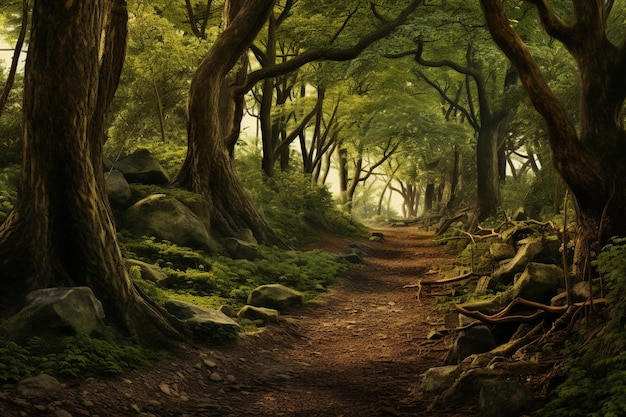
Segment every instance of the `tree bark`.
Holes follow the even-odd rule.
[[[188,98],[188,148],[186,158],[174,182],[179,185],[203,195],[210,206],[210,228],[212,233],[223,236],[234,236],[244,229],[250,229],[258,241],[268,243],[282,243],[253,205],[239,180],[234,163],[225,140],[225,132],[232,129],[232,120],[224,120],[223,113],[218,110],[224,99],[222,94],[227,86],[224,79],[240,57],[247,49],[263,25],[273,6],[275,0],[265,0],[259,1],[247,0],[242,2],[238,13],[230,14],[235,17],[227,26],[206,54],[193,77]],[[229,90],[228,95],[232,101],[233,97]]]
[[[55,286],[88,286],[101,301],[108,317],[123,330],[146,344],[163,343],[178,335],[167,321],[137,293],[125,269],[105,194],[102,167],[102,149],[106,112],[115,91],[123,59],[126,34],[126,10],[124,1],[95,0],[91,2],[36,1],[34,5],[29,50],[26,63],[23,116],[24,136],[24,151],[18,200],[14,210],[0,228],[0,301],[3,316],[10,315],[22,307],[25,295],[33,290]]]
[[[533,104],[546,122],[553,163],[574,196],[580,231],[578,235],[576,262],[579,271],[584,271],[592,250],[596,250],[612,236],[626,236],[626,217],[622,214],[626,201],[626,184],[621,180],[626,173],[626,167],[623,162],[626,157],[626,135],[624,130],[622,113],[626,91],[626,42],[622,41],[620,46],[613,45],[606,36],[607,18],[604,0],[573,1],[574,24],[568,25],[558,18],[547,0],[532,0],[547,33],[564,44],[577,62],[579,75],[579,125],[577,129],[566,108],[549,87],[531,53],[511,26],[501,0],[480,0],[487,25],[495,41],[516,66],[522,82]]]

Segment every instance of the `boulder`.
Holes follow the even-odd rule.
[[[500,236],[503,241],[516,245],[522,240],[528,238],[528,237],[539,238],[541,237],[541,233],[537,226],[528,222],[522,222],[524,221],[516,223],[513,227],[500,231]]]
[[[168,175],[157,159],[153,157],[147,149],[140,149],[135,152],[120,160],[114,163],[114,167],[121,172],[129,183],[154,184],[168,184],[170,180]]]
[[[41,374],[36,376],[24,379],[17,384],[17,391],[20,396],[27,399],[32,399],[53,398],[64,386],[55,378],[47,374]]]
[[[27,295],[25,307],[8,321],[12,332],[22,338],[27,339],[31,336],[81,334],[89,335],[95,332],[103,330],[103,320],[105,316],[101,302],[95,297],[91,289],[87,287],[57,287],[37,290]]]
[[[485,381],[480,388],[479,397],[479,417],[521,416],[531,412],[537,407],[536,400],[526,387],[519,383],[510,380],[506,378],[498,378],[497,380]]]
[[[153,194],[139,201],[129,208],[120,219],[121,226],[127,229],[136,236],[154,236],[162,240],[167,240],[177,245],[213,251],[215,245],[202,221],[187,207],[179,201],[172,197],[164,194]]]
[[[232,258],[237,259],[255,260],[261,257],[256,243],[250,242],[233,237],[228,237],[222,241],[223,246],[224,246]]]
[[[454,381],[460,376],[462,371],[460,365],[449,365],[445,366],[432,368],[425,372],[420,387],[420,392],[431,393],[435,393],[439,394],[443,392],[453,385]]]
[[[479,311],[488,315],[492,315],[499,312],[513,300],[513,289],[509,288],[508,290],[478,301],[470,301],[460,304],[461,307],[471,311]]]
[[[304,301],[303,294],[300,292],[280,284],[268,284],[256,288],[248,295],[247,304],[258,307],[264,307],[278,310],[282,312],[286,311],[292,308],[302,306]]]
[[[245,228],[240,230],[236,233],[234,237],[239,240],[243,241],[250,244],[257,245],[258,243],[252,231],[253,230],[247,229],[249,228]]]
[[[501,260],[513,258],[516,254],[515,249],[512,244],[504,242],[496,242],[490,245],[489,251],[491,255],[495,261],[501,261]]]
[[[363,262],[362,256],[357,252],[356,251],[352,251],[351,253],[343,255],[342,258],[348,262],[354,264],[359,264]]]
[[[161,281],[167,278],[167,276],[161,269],[158,265],[148,263],[133,259],[126,259],[125,263],[128,268],[134,266],[139,268],[141,272],[141,278],[146,281],[157,282]]]
[[[112,170],[105,173],[105,186],[109,201],[112,206],[122,208],[126,208],[130,206],[132,202],[132,193],[130,187],[123,174],[117,170]]]
[[[250,320],[255,321],[260,319],[267,323],[278,323],[279,311],[274,309],[253,306],[249,305],[244,305],[240,310],[237,315],[242,318],[245,318]]]
[[[166,310],[176,318],[181,321],[186,330],[194,336],[198,340],[213,341],[220,339],[233,339],[236,335],[240,325],[221,311],[205,308],[192,304],[176,300],[167,300],[164,306]]]
[[[496,347],[497,345],[491,332],[487,326],[480,325],[461,331],[454,344],[450,350],[445,360],[445,365],[452,365],[460,363],[464,359],[475,353],[482,353],[487,352]]]
[[[522,245],[518,250],[515,256],[502,264],[493,272],[492,276],[499,281],[505,284],[511,284],[515,275],[515,274],[523,271],[529,263],[533,261],[534,257],[543,250],[543,244],[541,239],[534,239]]]
[[[521,276],[515,283],[512,290],[513,291],[512,298],[523,298],[532,301],[543,303],[549,303],[551,299],[558,293],[559,288],[564,286],[564,273],[562,269],[555,265],[535,263],[529,263]]]

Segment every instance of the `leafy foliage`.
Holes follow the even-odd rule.
[[[157,300],[177,299],[208,307],[216,308],[222,305],[228,305],[238,308],[245,304],[250,291],[260,285],[272,283],[282,283],[305,293],[309,298],[320,292],[324,292],[336,277],[347,270],[347,264],[339,261],[336,255],[321,251],[312,251],[306,252],[290,251],[286,252],[273,248],[260,246],[261,259],[252,262],[247,260],[235,260],[223,255],[209,255],[165,242],[159,242],[152,238],[133,240],[122,236],[123,247],[127,256],[160,265],[167,277],[155,284],[141,280],[141,286]]]
[[[19,174],[19,166],[9,166],[9,167],[0,169],[0,223],[4,221],[12,209],[17,197],[17,189]]]
[[[58,339],[44,339],[36,337],[31,338],[23,347],[5,338],[0,339],[0,357],[4,358],[0,364],[0,383],[12,383],[28,377],[44,373],[62,377],[70,377],[96,375],[118,375],[133,369],[137,369],[149,366],[155,362],[167,358],[168,354],[163,351],[150,350],[124,342],[112,340],[98,339],[82,335],[80,336],[69,336]]]
[[[626,291],[626,238],[617,238],[605,247],[598,257],[597,267],[606,281],[608,292],[607,297],[609,308],[607,324],[597,337],[584,347],[580,356],[571,366],[567,381],[558,388],[558,396],[542,410],[541,415],[553,417],[581,417],[585,416],[600,417],[614,417],[625,415],[626,411],[626,347],[626,313],[623,307],[623,295]]]

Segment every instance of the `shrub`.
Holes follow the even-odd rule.
[[[601,332],[590,342],[582,348],[581,353],[571,365],[567,379],[557,390],[558,395],[541,411],[541,415],[553,417],[574,417],[593,416],[614,417],[626,415],[626,334],[626,313],[623,305],[626,292],[626,238],[614,239],[598,256],[596,265],[606,282],[609,319]]]
[[[23,346],[11,341],[5,337],[0,340],[0,357],[4,358],[0,364],[0,383],[13,383],[25,378],[44,373],[62,377],[69,377],[99,375],[118,375],[133,369],[137,369],[146,367],[169,356],[168,352],[146,349],[115,338],[108,340],[81,335],[64,337],[57,339],[45,339],[37,337],[33,337]]]

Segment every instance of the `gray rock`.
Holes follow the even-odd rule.
[[[24,338],[32,336],[68,334],[91,334],[96,331],[103,331],[103,320],[105,316],[101,302],[95,297],[91,289],[87,287],[56,287],[37,290],[27,295],[25,307],[8,321],[12,331]]]
[[[250,229],[246,228],[238,231],[234,237],[242,241],[246,242],[250,244],[257,245],[258,243],[253,233]]]
[[[503,241],[508,242],[514,245],[518,244],[520,241],[529,237],[540,238],[541,234],[536,225],[531,224],[527,222],[519,222],[513,226],[500,232],[500,236]]]
[[[165,304],[165,309],[171,314],[181,321],[186,329],[197,339],[211,341],[215,339],[223,339],[225,334],[230,339],[235,336],[239,327],[238,323],[220,311],[209,309],[192,304],[176,300],[168,300]]]
[[[461,375],[461,367],[458,365],[449,365],[441,367],[431,368],[424,374],[420,387],[420,391],[427,393],[441,393],[451,387],[456,379]]]
[[[202,221],[187,207],[173,197],[162,194],[153,194],[139,201],[129,208],[120,219],[121,226],[127,229],[136,236],[154,236],[162,240],[167,240],[178,245],[210,251],[214,250],[215,245]]]
[[[484,382],[481,387],[479,395],[479,417],[521,416],[532,411],[536,406],[536,402],[532,394],[523,385],[501,377],[500,379]]]
[[[238,316],[242,318],[246,318],[253,321],[259,319],[263,320],[269,323],[278,323],[279,313],[277,310],[268,308],[246,305],[242,307],[238,313]]]
[[[241,259],[254,260],[260,258],[260,255],[257,244],[252,242],[248,242],[234,237],[228,237],[222,241],[222,243],[232,258],[237,259]]]
[[[509,288],[508,290],[485,299],[476,301],[470,301],[459,305],[462,307],[471,311],[478,311],[488,315],[492,315],[499,312],[514,299],[513,288]]]
[[[481,276],[478,281],[476,287],[474,291],[474,296],[478,297],[479,296],[483,296],[488,294],[495,290],[497,282],[493,277],[489,276]]]
[[[534,257],[543,250],[543,245],[542,240],[538,239],[527,243],[521,246],[514,257],[508,261],[504,262],[501,266],[496,269],[492,275],[496,279],[501,282],[507,284],[512,283],[515,274],[523,271],[529,263],[533,261]]]
[[[302,306],[304,301],[303,294],[300,292],[280,284],[268,284],[256,288],[248,295],[247,304],[258,307],[264,307],[278,310],[282,312],[286,311],[292,308]]]
[[[28,399],[43,398],[51,398],[63,388],[63,385],[55,378],[46,374],[40,374],[40,375],[22,380],[17,384],[17,391],[20,396]]]
[[[554,265],[535,263],[529,263],[521,276],[514,284],[512,298],[523,298],[532,301],[543,303],[549,303],[551,299],[558,293],[559,288],[564,286],[564,271],[559,267]]]
[[[487,352],[496,347],[493,335],[487,326],[481,326],[476,326],[460,332],[454,344],[450,350],[445,360],[445,364],[448,365],[458,364],[464,359],[475,353],[482,353]]]
[[[359,264],[363,262],[362,256],[357,253],[357,252],[354,251],[350,253],[342,256],[343,259],[350,263],[357,264]]]
[[[110,204],[115,207],[126,208],[130,206],[132,202],[132,193],[130,187],[123,174],[117,170],[113,170],[105,173],[105,185]]]
[[[499,261],[512,258],[516,255],[515,249],[512,244],[504,242],[496,242],[490,245],[489,251],[494,260]]]
[[[209,322],[217,324],[232,326],[239,326],[236,322],[221,312],[181,301],[177,300],[167,300],[164,306],[169,313],[181,320],[193,320],[201,322]]]
[[[151,264],[137,260],[133,259],[125,259],[126,266],[130,268],[132,266],[140,267],[142,279],[153,282],[158,282],[163,280],[167,278],[167,276],[161,269],[158,265]]]
[[[148,150],[141,149],[128,156],[114,163],[114,167],[121,172],[129,183],[156,184],[168,184],[170,180],[167,173],[160,164],[158,160],[152,156]]]

